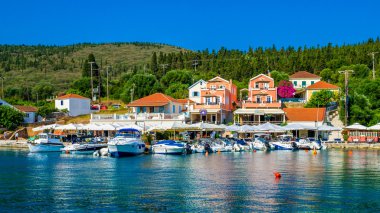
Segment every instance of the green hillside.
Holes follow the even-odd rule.
[[[5,77],[4,86],[7,94],[12,95],[15,93],[25,92],[26,99],[36,99],[27,94],[36,84],[46,82],[53,85],[55,93],[67,90],[72,82],[76,79],[80,78],[84,61],[85,61],[90,53],[95,54],[98,65],[104,68],[108,65],[112,65],[113,69],[112,76],[119,76],[120,73],[135,69],[143,69],[149,67],[150,58],[153,52],[174,53],[181,51],[181,49],[173,46],[147,43],[117,43],[113,44],[81,44],[66,46],[34,46],[12,45],[0,45],[0,73]]]

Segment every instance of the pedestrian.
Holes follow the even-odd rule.
[[[18,142],[18,139],[19,135],[17,131],[15,135],[16,142]]]

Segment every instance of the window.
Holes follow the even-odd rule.
[[[259,88],[259,83],[255,83],[255,88]]]
[[[210,97],[206,97],[205,101],[207,105],[208,104],[210,103]]]
[[[271,96],[267,96],[267,103],[271,103],[272,101]]]
[[[64,105],[64,101],[62,100],[61,99],[60,105],[63,106]]]
[[[220,97],[216,97],[216,104],[219,104],[221,99]]]
[[[294,86],[297,86],[297,81],[293,81]]]
[[[182,107],[180,105],[178,108],[179,113],[182,112]]]
[[[25,117],[28,118],[29,118],[29,113],[25,113]]]
[[[199,96],[199,92],[197,91],[193,91],[193,97],[198,97]]]
[[[140,113],[141,110],[140,107],[136,107],[136,112],[139,113]]]
[[[175,113],[175,105],[173,105],[172,108],[172,112]]]
[[[261,103],[261,99],[260,96],[256,96],[256,101],[257,103]]]
[[[269,83],[264,83],[264,89],[269,89]]]
[[[216,85],[211,85],[211,90],[216,90]]]
[[[142,112],[145,113],[146,111],[146,107],[142,107]]]
[[[306,87],[306,81],[302,81],[302,87]]]
[[[164,113],[164,109],[165,110],[164,106],[160,106],[159,108],[159,112],[162,113]]]
[[[221,85],[220,84],[219,89],[223,89],[224,87],[225,86]]]
[[[150,113],[154,113],[155,111],[154,107],[150,107]]]
[[[311,85],[314,84],[314,81],[311,81]]]

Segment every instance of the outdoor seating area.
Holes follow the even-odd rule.
[[[375,143],[379,142],[380,130],[380,123],[377,124],[369,127],[364,126],[358,123],[355,123],[351,125],[346,127],[345,130],[347,133],[348,138],[347,141],[351,143]]]

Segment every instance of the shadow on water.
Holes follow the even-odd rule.
[[[264,152],[196,154],[179,156],[167,155],[145,155],[123,158],[95,157],[88,155],[72,155],[57,153],[39,153],[31,154],[26,151],[0,150],[0,208],[4,211],[92,211],[225,211],[355,211],[365,210],[375,211],[380,209],[380,182],[380,159],[378,151],[321,151],[314,155],[310,152],[300,151],[295,152],[281,151]],[[282,177],[277,180],[274,176],[274,172],[280,172]]]

